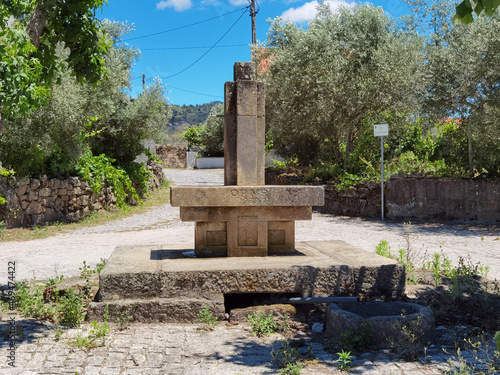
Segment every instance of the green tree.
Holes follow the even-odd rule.
[[[97,85],[78,83],[76,78],[67,71],[57,72],[52,90],[52,97],[49,103],[32,112],[30,116],[5,120],[5,131],[0,138],[0,159],[4,166],[14,169],[20,175],[30,175],[45,174],[52,176],[74,174],[80,159],[84,155],[88,159],[87,149],[90,147],[94,155],[104,154],[109,158],[114,159],[115,165],[126,166],[134,160],[144,149],[140,141],[146,138],[159,138],[169,118],[170,114],[161,82],[156,82],[148,87],[137,99],[131,98],[122,90],[130,86],[130,68],[139,55],[138,51],[120,43],[121,37],[130,30],[130,26],[105,21],[103,25],[109,38],[115,43],[109,50],[104,62],[107,73]],[[64,63],[70,51],[61,44],[56,47],[60,63]]]
[[[202,155],[206,156],[219,157],[224,155],[224,121],[223,117],[224,111],[224,104],[219,102],[212,106],[211,110],[203,124],[189,128],[182,134],[182,138],[188,141],[189,147],[198,149]]]
[[[500,72],[497,67],[500,63],[500,44],[497,37],[500,32],[500,19],[496,16],[489,18],[481,16],[473,23],[466,25],[458,23],[452,25],[450,21],[442,23],[440,36],[429,42],[426,48],[427,62],[424,69],[426,80],[425,90],[421,92],[423,100],[423,109],[430,117],[433,123],[447,118],[456,117],[460,119],[460,131],[465,133],[467,137],[468,161],[467,166],[471,177],[478,173],[487,174],[491,176],[498,175],[498,164],[491,160],[490,152],[494,151],[500,135],[497,118],[499,108],[498,83],[500,79]],[[443,7],[447,6],[448,2],[443,2]]]
[[[94,83],[100,80],[104,71],[104,56],[108,46],[102,33],[99,32],[99,22],[95,17],[95,11],[102,8],[108,1],[103,0],[13,0],[0,2],[0,131],[2,130],[4,119],[22,116],[47,101],[52,83],[62,70],[69,69],[78,79]],[[65,64],[61,64],[57,54],[57,46],[63,44],[69,51]]]
[[[341,8],[338,14],[333,14],[326,5],[320,5],[318,15],[306,31],[277,19],[272,23],[268,36],[268,45],[273,48],[274,59],[269,70],[262,78],[266,83],[266,122],[270,126],[275,148],[283,157],[296,157],[303,166],[333,156],[333,162],[348,171],[351,166],[350,155],[365,132],[374,129],[363,125],[368,117],[374,120],[397,119],[389,113],[403,113],[416,103],[415,88],[420,82],[418,74],[423,59],[421,38],[414,33],[401,30],[383,13],[382,9],[364,5],[357,6],[351,9]]]
[[[205,155],[210,156],[224,156],[224,105],[220,103],[212,107],[210,114],[207,118],[200,131],[200,138],[203,145]]]

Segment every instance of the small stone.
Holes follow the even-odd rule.
[[[41,184],[39,180],[37,179],[32,179],[30,182],[30,189],[33,190],[34,190],[41,186]]]
[[[26,210],[26,214],[31,215],[38,215],[42,213],[43,212],[43,208],[41,204],[40,203],[36,201],[32,201],[29,205]]]
[[[40,188],[39,195],[41,197],[47,197],[51,196],[52,192],[53,191],[49,188],[42,188],[41,190]]]

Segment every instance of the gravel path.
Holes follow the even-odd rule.
[[[10,242],[0,243],[0,284],[7,279],[7,261],[16,261],[16,275],[18,279],[29,278],[43,279],[62,274],[67,276],[77,274],[84,260],[91,265],[98,263],[101,258],[108,258],[116,246],[124,245],[167,244],[188,244],[194,242],[194,224],[189,222],[184,223],[179,220],[179,209],[166,204],[143,213],[95,227],[89,227],[58,234],[50,238],[20,242]],[[437,224],[416,224],[408,225],[388,221],[370,220],[314,213],[312,221],[296,221],[296,241],[319,240],[342,240],[372,252],[380,241],[387,240],[393,253],[410,245],[411,253],[427,259],[435,252],[441,252],[455,263],[461,257],[470,257],[474,263],[480,262],[490,268],[489,277],[500,279],[500,226],[474,226],[462,224],[447,225]],[[178,185],[223,185],[223,170],[164,170],[168,179]]]

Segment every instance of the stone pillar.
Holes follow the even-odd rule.
[[[264,84],[254,81],[256,66],[252,63],[236,63],[234,67],[234,81],[225,83],[225,185],[256,186],[265,185],[265,107]]]
[[[322,206],[324,201],[323,187],[301,186],[297,187],[265,186],[265,107],[264,84],[255,81],[255,64],[247,62],[237,62],[234,67],[234,81],[225,83],[224,162],[224,187],[171,187],[171,205],[181,207],[181,221],[195,221],[195,254],[199,257],[228,257],[261,256],[295,253],[295,220],[312,220],[312,206]]]

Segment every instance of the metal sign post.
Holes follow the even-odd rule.
[[[374,126],[374,137],[381,136],[381,218],[383,222],[385,220],[384,215],[384,140],[383,142],[384,136],[388,136],[389,131],[388,124],[378,124]]]

